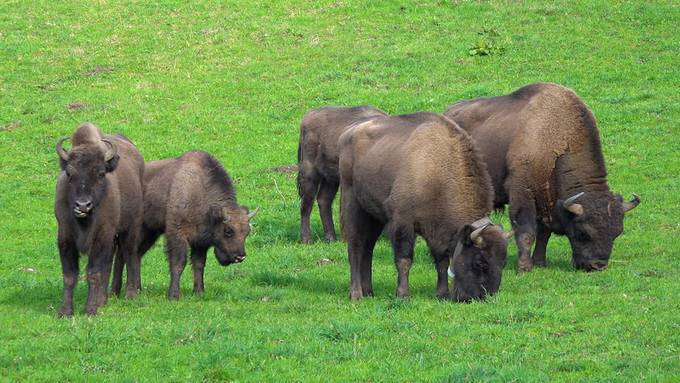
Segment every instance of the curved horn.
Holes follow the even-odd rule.
[[[117,153],[117,148],[112,142],[107,139],[102,139],[103,142],[109,146],[109,151],[108,149],[105,153],[105,161],[109,161],[113,158],[114,158]]]
[[[68,140],[70,138],[67,136],[62,138],[57,142],[56,146],[56,150],[60,158],[64,161],[68,161],[68,153],[62,146],[64,141]]]
[[[633,193],[633,198],[628,202],[623,203],[623,212],[625,213],[635,208],[641,201],[639,196]]]
[[[482,231],[489,225],[485,225],[475,230],[470,234],[470,238],[477,246],[481,246],[483,243],[483,239],[481,236]]]
[[[584,193],[585,192],[581,192],[577,194],[571,197],[570,197],[563,202],[563,206],[566,208],[567,208],[572,204],[576,201],[575,200],[582,196]]]
[[[227,207],[223,207],[222,210],[222,215],[223,223],[227,224],[228,223],[230,222],[231,218],[229,215],[229,211]]]
[[[573,214],[578,216],[583,215],[584,211],[582,204],[574,203],[575,200],[584,194],[584,192],[581,192],[569,198],[563,202],[563,207],[567,210],[571,212]]]
[[[255,217],[258,212],[259,212],[260,208],[259,205],[255,210],[249,213],[248,214],[248,219],[250,220],[254,217]]]

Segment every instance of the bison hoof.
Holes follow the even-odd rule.
[[[533,266],[538,267],[546,267],[546,261],[544,260],[534,260],[533,262]]]
[[[134,289],[127,289],[125,295],[126,299],[133,299],[137,297],[138,295],[138,290],[133,288]]]
[[[61,308],[58,313],[58,317],[62,318],[65,317],[69,317],[73,316],[73,309],[72,307],[70,308]]]
[[[355,301],[357,301],[363,298],[363,295],[361,291],[350,291],[350,300]]]
[[[93,316],[97,314],[97,307],[86,307],[85,312],[86,315],[89,316]]]
[[[331,241],[332,242],[337,240],[336,236],[333,234],[327,234],[325,237],[327,241]]]
[[[442,300],[449,300],[450,298],[450,294],[447,292],[439,292],[436,294],[436,298]]]

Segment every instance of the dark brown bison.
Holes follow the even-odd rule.
[[[611,192],[607,183],[607,175],[595,118],[587,107],[573,91],[556,84],[540,83],[523,87],[508,95],[459,102],[449,107],[445,114],[473,136],[487,165],[495,190],[495,207],[500,208],[510,203],[509,215],[513,224],[519,250],[518,265],[519,271],[529,271],[533,265],[544,266],[547,243],[551,233],[566,234],[571,244],[574,267],[588,271],[601,270],[607,266],[614,239],[622,233],[624,213],[636,207],[640,201],[636,195],[630,202],[623,202],[622,197]],[[536,244],[532,259],[529,252],[535,240]]]
[[[217,159],[205,152],[196,151],[187,153],[177,158],[150,162],[146,164],[144,180],[144,216],[139,254],[143,256],[153,245],[161,234],[165,234],[167,256],[169,261],[171,278],[168,294],[169,299],[178,299],[180,294],[180,277],[186,265],[189,247],[191,251],[191,259],[194,281],[193,293],[202,293],[204,289],[203,277],[207,251],[211,246],[219,263],[224,266],[234,263],[242,262],[246,257],[245,240],[250,231],[250,220],[257,212],[249,213],[248,209],[237,204],[235,189],[229,176]],[[113,284],[120,283],[121,266],[117,266]]]
[[[441,298],[450,297],[458,301],[482,298],[498,290],[506,257],[506,235],[498,225],[490,225],[485,217],[492,209],[492,187],[484,165],[480,159],[470,137],[453,122],[441,115],[430,112],[391,117],[377,117],[354,125],[340,137],[341,215],[347,241],[350,267],[350,298],[355,300],[372,294],[371,269],[373,248],[384,227],[392,245],[398,274],[396,294],[400,298],[409,295],[408,275],[412,262],[416,235],[421,235],[426,241],[434,260],[437,273],[437,296]],[[449,294],[447,272],[450,263],[455,275],[453,288]]]
[[[386,116],[384,112],[367,106],[345,108],[339,107],[326,107],[314,109],[307,113],[302,120],[300,128],[300,139],[298,149],[298,177],[297,182],[301,203],[300,209],[301,219],[300,235],[302,243],[309,243],[311,239],[310,228],[310,217],[315,197],[318,202],[321,219],[326,239],[335,241],[336,237],[332,215],[332,204],[337,192],[339,185],[338,163],[339,157],[337,144],[339,136],[352,124],[360,120],[376,116]]]
[[[135,146],[125,137],[118,135],[105,135],[94,125],[85,122],[71,136],[72,149],[68,152],[61,146],[67,138],[63,138],[56,144],[56,150],[60,158],[61,172],[57,183],[55,203],[55,213],[58,224],[58,245],[62,265],[64,289],[64,302],[59,314],[69,316],[73,314],[73,291],[79,275],[79,253],[88,254],[87,279],[89,288],[85,312],[90,315],[96,314],[97,308],[107,302],[107,290],[114,250],[128,263],[127,297],[134,297],[138,291],[139,261],[137,250],[142,219],[142,180],[144,168],[143,158]]]

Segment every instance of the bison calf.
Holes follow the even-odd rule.
[[[228,174],[218,161],[208,153],[198,151],[187,153],[177,158],[148,162],[145,168],[144,184],[144,215],[141,244],[139,250],[140,255],[146,253],[163,232],[166,238],[166,251],[169,261],[171,278],[168,294],[169,299],[178,299],[180,294],[180,277],[186,265],[188,252],[190,247],[194,281],[193,293],[200,293],[204,291],[203,277],[207,251],[211,246],[219,263],[224,266],[234,263],[242,262],[246,257],[245,240],[250,231],[250,220],[257,212],[249,213],[246,208],[238,205],[234,187]],[[119,286],[121,267],[117,265],[115,281]]]
[[[595,118],[587,107],[573,91],[555,84],[539,83],[523,87],[508,95],[459,102],[449,107],[445,114],[473,136],[487,165],[495,190],[495,206],[499,208],[510,203],[509,215],[516,233],[516,241],[519,248],[518,265],[519,271],[529,271],[533,265],[545,266],[547,244],[551,233],[566,234],[572,246],[572,261],[576,268],[588,271],[601,270],[607,266],[614,240],[623,230],[623,214],[636,207],[640,200],[636,195],[630,202],[624,202],[621,196],[610,191],[607,181],[607,174]],[[529,252],[536,241],[532,259]]]
[[[139,275],[139,260],[137,249],[142,219],[142,180],[144,168],[143,158],[135,146],[125,137],[118,135],[105,135],[94,125],[87,123],[80,126],[71,137],[72,147],[70,151],[65,150],[62,145],[67,138],[63,138],[56,144],[56,150],[60,158],[61,172],[57,183],[55,203],[55,215],[58,222],[58,244],[63,272],[64,302],[59,314],[69,316],[73,314],[73,291],[78,279],[79,267],[79,253],[88,254],[87,279],[89,287],[85,312],[90,315],[96,314],[97,308],[107,302],[107,290],[114,250],[127,262],[128,274],[126,296],[133,297],[137,294]]]
[[[484,165],[477,153],[469,136],[450,120],[441,115],[430,113],[419,113],[410,115],[374,118],[354,125],[340,137],[341,216],[347,240],[350,269],[350,298],[355,300],[372,294],[372,252],[377,239],[385,227],[393,248],[398,275],[396,294],[400,298],[409,295],[408,275],[412,262],[416,235],[421,235],[426,241],[434,260],[437,273],[437,296],[441,298],[450,297],[458,301],[482,298],[498,290],[506,257],[506,234],[496,225],[490,225],[485,217],[492,209],[493,190]],[[447,270],[450,264],[455,274],[453,289],[449,294]]]
[[[300,210],[301,220],[300,234],[302,243],[309,243],[311,239],[310,228],[310,217],[315,197],[318,202],[321,219],[326,239],[335,241],[336,237],[332,215],[332,204],[339,186],[338,164],[339,160],[338,145],[338,138],[349,126],[358,121],[375,116],[386,116],[384,112],[368,106],[346,108],[338,107],[325,107],[312,110],[305,115],[300,125],[300,139],[298,149],[298,176],[297,180],[298,190],[301,200]]]

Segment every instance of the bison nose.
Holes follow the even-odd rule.
[[[593,261],[591,262],[590,263],[590,268],[595,271],[599,271],[603,270],[607,268],[607,262],[603,261]]]
[[[87,200],[85,201],[75,201],[75,205],[74,208],[79,211],[83,213],[87,213],[92,209],[92,205],[93,205],[91,200]]]

